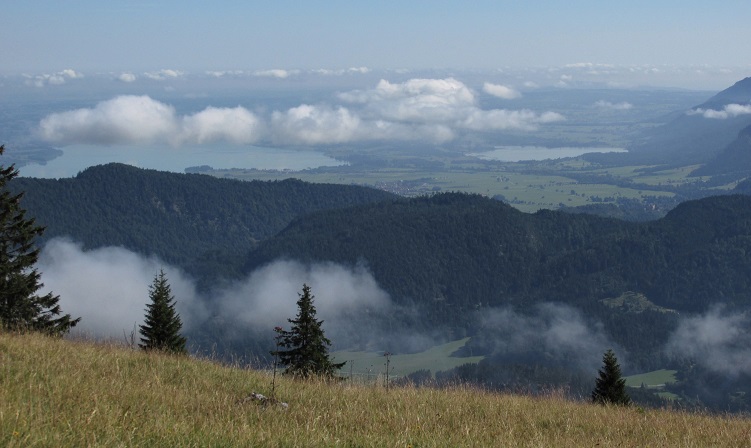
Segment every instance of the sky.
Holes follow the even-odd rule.
[[[747,20],[751,15],[751,2],[744,0],[703,1],[687,0],[661,0],[620,2],[596,0],[477,0],[466,2],[442,0],[422,1],[274,1],[114,0],[105,2],[89,0],[2,0],[0,23],[0,74],[47,72],[68,69],[89,73],[98,71],[197,70],[332,69],[367,67],[378,69],[427,69],[434,68],[495,69],[503,67],[560,66],[579,63],[619,65],[669,65],[723,67],[749,66],[751,59],[751,30]]]

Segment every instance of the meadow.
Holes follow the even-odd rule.
[[[543,397],[491,393],[461,384],[445,389],[353,385],[345,381],[299,381],[277,376],[275,384],[276,398],[289,404],[287,409],[277,405],[261,406],[247,398],[253,392],[272,394],[272,378],[269,373],[221,365],[212,361],[141,352],[120,345],[53,339],[37,335],[0,333],[0,445],[11,447],[62,446],[360,446],[364,447],[481,446],[638,446],[735,447],[751,445],[751,420],[742,416],[710,415],[669,410],[644,410],[637,407],[611,407],[567,400],[555,392]]]

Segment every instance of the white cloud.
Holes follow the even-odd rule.
[[[83,319],[75,329],[100,338],[113,338],[122,340],[124,333],[130,335],[134,325],[142,324],[146,305],[149,300],[148,289],[159,270],[164,269],[176,301],[176,308],[187,331],[199,323],[206,313],[196,293],[194,283],[179,270],[167,265],[155,258],[147,258],[121,248],[109,247],[84,252],[80,245],[64,239],[54,239],[46,244],[41,253],[37,267],[41,273],[45,291],[51,291],[60,296],[60,305],[64,312]]]
[[[256,141],[261,128],[259,120],[250,112],[242,107],[230,108],[207,108],[193,115],[178,117],[173,107],[145,96],[120,96],[113,99],[99,103],[93,108],[87,108],[52,114],[41,120],[39,127],[39,135],[46,141],[59,144],[108,144],[164,142],[176,145],[187,143],[204,143],[223,140],[235,143],[250,143]]]
[[[154,80],[162,80],[179,78],[184,76],[184,72],[176,70],[170,69],[164,69],[154,72],[147,72],[143,74],[148,78]]]
[[[287,319],[296,315],[296,301],[304,283],[311,287],[314,296],[319,318],[325,317],[327,327],[347,325],[342,320],[358,313],[381,311],[388,309],[392,306],[389,296],[377,284],[371,273],[361,266],[352,269],[332,263],[321,263],[309,265],[293,261],[276,261],[255,271],[243,281],[231,286],[219,294],[212,302],[218,304],[218,314],[226,321],[241,328],[262,328],[271,329],[276,326],[288,326]]]
[[[751,114],[751,104],[744,105],[738,104],[727,104],[720,110],[696,108],[688,111],[686,115],[701,115],[705,118],[714,119],[722,119],[733,118],[737,116]]]
[[[361,66],[363,67],[351,67],[347,69],[327,69],[323,68],[310,70],[311,72],[317,74],[327,76],[339,76],[347,74],[368,74],[371,70],[367,67]]]
[[[291,261],[277,261],[252,272],[249,276],[207,296],[198,293],[194,282],[179,269],[165,264],[155,257],[146,257],[122,248],[108,247],[85,251],[81,246],[66,239],[54,239],[44,246],[37,265],[44,285],[43,292],[51,291],[60,297],[60,305],[64,312],[83,319],[75,329],[95,337],[121,340],[143,322],[146,306],[149,301],[148,290],[160,268],[165,271],[185,333],[202,328],[209,319],[221,319],[224,337],[232,338],[238,335],[261,331],[270,332],[276,326],[288,327],[287,319],[294,317],[297,311],[296,303],[303,284],[311,285],[319,318],[325,319],[328,337],[339,335],[343,344],[353,343],[353,334],[372,323],[374,319],[394,311],[389,295],[380,288],[370,272],[362,266],[351,268],[331,263],[304,264]],[[376,334],[357,334],[358,339],[376,338]]]
[[[506,99],[513,99],[518,98],[522,96],[519,92],[512,88],[504,85],[494,84],[489,83],[485,82],[483,86],[483,91],[488,94],[499,98]]]
[[[361,119],[344,107],[333,108],[326,106],[313,106],[304,104],[282,112],[275,111],[272,115],[271,122],[275,141],[284,143],[286,142],[312,144],[341,143],[362,139]]]
[[[588,370],[596,369],[602,352],[613,346],[604,333],[601,325],[593,325],[587,322],[579,311],[566,305],[550,303],[537,304],[534,315],[518,313],[510,308],[499,308],[484,310],[480,317],[481,330],[487,340],[495,341],[495,349],[499,354],[508,355],[522,354],[532,351],[544,352],[549,357]]]
[[[681,319],[676,331],[672,334],[667,347],[668,352],[679,356],[692,358],[709,370],[726,374],[735,375],[742,373],[751,374],[751,337],[748,331],[749,317],[741,314],[724,314],[720,308],[714,308],[704,315]]]
[[[299,70],[269,69],[271,70],[262,70],[253,72],[254,76],[265,77],[272,77],[282,79],[284,79],[299,73]]]
[[[254,142],[261,127],[260,123],[257,117],[246,109],[240,106],[233,108],[223,108],[209,107],[200,112],[182,118],[182,133],[178,138],[182,141],[199,144],[223,140],[238,144]]]
[[[633,108],[632,104],[627,102],[613,103],[608,101],[600,100],[595,103],[595,107],[603,109],[622,110],[628,110]]]
[[[83,78],[83,74],[72,69],[64,69],[62,71],[50,74],[30,75],[25,75],[26,79],[25,83],[28,85],[38,87],[43,87],[47,85],[61,85],[66,83],[70,79],[78,79]]]
[[[272,114],[271,125],[273,140],[277,143],[301,143],[313,144],[342,143],[367,140],[420,140],[439,143],[451,140],[462,130],[481,131],[494,131],[507,129],[534,130],[541,124],[563,120],[563,116],[553,112],[537,113],[527,110],[512,111],[506,110],[484,110],[479,108],[474,94],[465,84],[453,78],[441,79],[413,79],[400,83],[393,83],[382,79],[373,89],[344,92],[337,97],[349,106],[302,105],[283,112],[277,111]]]
[[[241,76],[245,74],[245,72],[241,70],[236,70],[232,71],[207,71],[206,74],[213,77],[220,78],[230,76]]]
[[[121,73],[117,78],[118,80],[123,82],[130,83],[136,81],[136,76],[132,73]]]

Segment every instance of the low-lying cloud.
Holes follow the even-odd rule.
[[[66,69],[55,73],[47,74],[42,74],[31,76],[27,76],[25,83],[28,85],[38,87],[44,87],[47,85],[60,85],[64,84],[69,80],[83,78],[84,75],[72,69]]]
[[[97,144],[168,143],[174,145],[189,143],[205,143],[223,140],[235,143],[251,143],[257,140],[259,121],[253,113],[242,107],[230,108],[218,108],[210,107],[192,115],[178,116],[173,107],[146,96],[137,96],[125,95],[98,104],[93,108],[85,108],[59,113],[54,113],[41,120],[39,127],[39,135],[46,141],[58,144],[72,144],[76,143]]]
[[[539,113],[526,109],[518,110],[496,109],[486,110],[479,107],[475,93],[463,83],[453,78],[440,79],[412,79],[399,84],[381,80],[374,88],[340,93],[335,98],[339,103],[304,104],[284,110],[275,110],[263,118],[243,107],[227,108],[209,107],[193,115],[178,116],[172,106],[145,96],[120,96],[91,107],[52,114],[42,119],[39,125],[39,134],[46,141],[57,144],[107,144],[164,142],[174,145],[207,143],[220,140],[241,144],[259,143],[315,145],[352,143],[368,141],[426,141],[436,143],[447,142],[466,132],[489,132],[505,130],[533,131],[542,125],[565,120],[561,114],[551,111]],[[511,91],[499,92],[502,86],[492,85],[496,94],[512,95]],[[267,76],[285,77],[288,73],[274,72]],[[158,76],[180,76],[169,71]]]
[[[593,105],[598,108],[602,109],[619,110],[629,110],[633,108],[632,104],[628,102],[624,102],[614,103],[608,101],[600,100]]]
[[[740,104],[727,104],[720,110],[698,108],[687,111],[687,115],[700,115],[705,118],[714,119],[725,119],[737,117],[737,116],[751,114],[751,104],[744,105]]]
[[[510,87],[503,85],[489,83],[485,82],[483,86],[483,91],[488,94],[499,98],[506,99],[514,99],[519,98],[522,96],[520,92]]]
[[[609,348],[613,348],[601,326],[589,324],[578,310],[563,304],[543,303],[538,305],[535,314],[521,314],[510,308],[484,310],[481,319],[482,331],[490,336],[494,342],[496,353],[507,356],[522,355],[530,352],[543,353],[546,357],[589,371],[597,368],[601,363],[602,353]]]
[[[129,335],[135,325],[142,325],[146,307],[149,300],[148,290],[160,268],[164,269],[174,295],[178,298],[176,306],[186,330],[193,328],[205,318],[206,312],[196,292],[194,283],[179,270],[167,265],[153,257],[144,257],[122,248],[110,247],[86,251],[78,244],[66,239],[52,239],[42,250],[37,267],[41,273],[45,291],[51,291],[60,296],[60,304],[64,312],[83,319],[74,330],[99,338],[122,338],[124,333]]]
[[[344,346],[376,336],[377,331],[367,335],[368,329],[376,325],[380,318],[394,309],[389,295],[380,288],[370,272],[363,265],[352,268],[332,263],[305,264],[293,261],[277,261],[257,270],[244,279],[228,285],[220,290],[199,294],[194,281],[179,269],[168,265],[155,257],[146,257],[120,247],[111,247],[83,250],[82,246],[67,239],[56,238],[47,243],[41,253],[37,267],[41,273],[44,292],[51,291],[60,296],[60,304],[64,312],[83,319],[74,330],[97,338],[120,339],[132,332],[135,326],[142,324],[149,297],[149,288],[160,269],[165,270],[186,333],[204,330],[208,322],[221,322],[221,328],[214,328],[216,335],[228,339],[242,339],[250,334],[271,333],[275,326],[288,327],[287,319],[294,318],[297,312],[297,300],[304,284],[311,286],[319,319],[324,319],[327,335]]]
[[[708,370],[733,376],[740,373],[751,374],[751,334],[748,330],[751,325],[751,318],[745,314],[727,314],[720,308],[715,308],[703,315],[685,318],[680,321],[676,331],[672,334],[667,346],[667,352],[675,356],[692,358]]]

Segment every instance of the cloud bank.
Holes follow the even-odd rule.
[[[178,145],[186,143],[205,143],[223,140],[235,143],[251,143],[257,140],[259,121],[255,115],[243,107],[229,108],[208,108],[196,114],[178,117],[173,107],[145,96],[135,96],[125,95],[99,103],[93,108],[85,108],[59,113],[54,113],[41,120],[39,127],[39,135],[46,141],[58,144],[71,144],[75,143],[94,144],[151,143],[157,142]]]
[[[705,118],[714,119],[725,119],[737,117],[737,116],[751,114],[751,104],[744,105],[738,104],[727,104],[720,110],[698,108],[687,111],[687,115],[700,115]]]
[[[257,270],[241,281],[228,285],[221,290],[199,295],[193,281],[179,269],[168,265],[154,257],[145,257],[122,248],[108,247],[85,251],[79,243],[57,238],[47,243],[41,253],[37,267],[41,273],[44,292],[51,291],[60,296],[60,304],[65,313],[83,318],[75,330],[97,338],[120,340],[143,322],[148,296],[148,290],[160,268],[165,270],[185,332],[202,330],[210,319],[221,324],[222,337],[240,339],[254,333],[271,333],[275,326],[289,327],[287,319],[296,316],[298,295],[304,283],[312,287],[319,319],[326,319],[325,329],[330,339],[339,338],[340,344],[352,344],[355,340],[375,336],[365,330],[379,319],[375,317],[393,311],[393,305],[388,295],[377,284],[370,272],[362,266],[350,268],[332,263],[303,264],[291,261],[278,261]]]
[[[734,376],[740,373],[751,374],[751,335],[748,330],[751,323],[749,316],[742,314],[725,314],[721,308],[714,308],[706,314],[682,319],[669,341],[667,347],[667,352],[680,357],[690,357],[709,370],[728,375]]]
[[[510,87],[502,85],[485,82],[483,86],[483,91],[488,94],[499,98],[506,99],[514,99],[522,97],[521,93]]]
[[[593,105],[596,107],[601,109],[620,110],[629,110],[633,108],[632,104],[627,102],[613,103],[608,101],[600,100]]]
[[[609,348],[613,348],[602,328],[587,323],[579,311],[565,304],[543,303],[537,306],[536,313],[532,315],[518,313],[510,308],[502,308],[483,311],[481,318],[482,331],[493,336],[497,353],[511,356],[524,354],[528,352],[542,352],[548,357],[587,370],[594,370],[600,365],[602,353]]]
[[[466,132],[490,132],[508,130],[533,131],[541,125],[565,120],[561,114],[550,111],[539,113],[530,110],[484,109],[479,107],[475,93],[463,83],[453,78],[440,79],[412,79],[397,84],[382,79],[373,89],[348,91],[337,95],[338,104],[304,104],[284,110],[275,110],[263,118],[242,107],[230,108],[209,107],[193,115],[178,116],[173,107],[146,96],[119,96],[92,107],[51,114],[39,123],[39,135],[47,142],[59,144],[101,144],[166,142],[173,145],[206,143],[221,140],[239,144],[258,143],[315,145],[353,143],[367,141],[424,141],[436,143],[447,142]],[[495,94],[513,95],[513,91],[500,89],[504,86],[490,85]],[[285,77],[287,73],[275,72],[267,76]],[[162,76],[180,76],[167,70]]]
[[[31,76],[26,76],[26,85],[37,87],[43,87],[47,85],[60,85],[65,84],[68,80],[84,78],[82,74],[72,69],[66,69],[59,72],[48,74],[43,74]]]
[[[142,324],[148,299],[148,289],[160,269],[164,269],[174,295],[178,298],[176,306],[186,330],[193,328],[205,317],[206,312],[196,292],[193,282],[177,269],[169,266],[155,258],[143,257],[125,249],[112,247],[83,251],[80,245],[65,239],[54,239],[47,243],[41,253],[37,267],[41,273],[45,291],[51,291],[60,296],[60,304],[65,313],[83,318],[75,330],[99,338],[121,339],[124,333],[129,335],[134,326]]]

